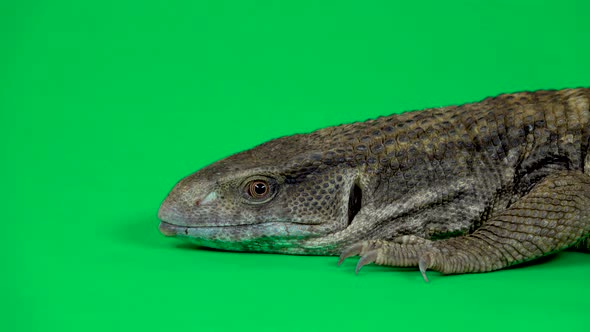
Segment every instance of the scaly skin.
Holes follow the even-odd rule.
[[[231,156],[204,168],[180,181],[162,204],[159,212],[161,233],[188,239],[200,245],[219,249],[313,255],[341,255],[341,261],[352,255],[362,255],[357,269],[368,263],[398,266],[418,266],[422,272],[432,269],[445,273],[463,273],[492,271],[549,254],[573,246],[578,249],[590,249],[590,153],[590,88],[505,94],[476,103],[424,110],[322,129],[308,134],[283,137]],[[252,187],[261,183],[267,190],[261,198]]]

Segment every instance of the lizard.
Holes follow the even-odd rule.
[[[356,270],[370,263],[389,266],[418,268],[427,282],[427,269],[447,274],[489,272],[545,256],[571,247],[583,251],[590,249],[590,87],[503,94],[473,103],[420,110],[321,129],[308,133],[277,138],[209,165],[179,181],[162,203],[158,212],[160,233],[192,241],[200,246],[225,250],[306,255],[340,255],[339,264],[348,257],[360,255]]]

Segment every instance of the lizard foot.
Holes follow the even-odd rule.
[[[355,271],[357,275],[359,271],[364,265],[373,263],[376,259],[378,254],[376,250],[372,250],[375,246],[368,241],[364,241],[356,244],[344,250],[340,256],[338,263],[339,267],[345,259],[349,257],[357,255],[362,255],[358,262]]]
[[[426,274],[427,268],[431,267],[433,262],[433,256],[429,249],[433,249],[430,246],[430,241],[420,239],[416,244],[392,242],[379,240],[365,241],[360,242],[344,250],[339,258],[338,265],[341,265],[346,258],[357,255],[361,257],[358,262],[355,271],[358,275],[359,270],[365,265],[373,263],[381,265],[385,265],[401,267],[419,267],[424,280],[428,282]]]

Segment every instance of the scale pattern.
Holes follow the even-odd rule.
[[[201,245],[224,249],[298,254],[331,255],[342,253],[341,260],[352,255],[362,255],[359,266],[372,262],[388,265],[430,268],[446,273],[459,273],[491,271],[549,254],[566,248],[589,249],[590,217],[590,159],[589,150],[590,128],[590,88],[579,88],[505,94],[476,103],[423,110],[321,129],[310,133],[279,138],[221,160],[183,179],[173,190],[160,208],[161,228],[165,234],[187,238]],[[264,179],[271,186],[273,197],[265,202],[258,202],[244,196],[244,184],[253,179]],[[198,204],[205,196],[207,204]]]

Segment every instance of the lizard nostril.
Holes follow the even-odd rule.
[[[198,206],[202,203],[201,202],[200,200],[196,200],[194,204],[196,206]]]

